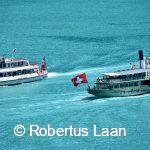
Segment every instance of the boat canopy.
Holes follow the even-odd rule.
[[[104,75],[109,76],[117,76],[128,75],[133,74],[131,75],[136,74],[144,73],[149,72],[150,72],[150,69],[131,69],[127,70],[122,70],[114,72],[109,73],[105,73]]]

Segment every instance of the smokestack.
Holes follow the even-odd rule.
[[[143,51],[141,50],[139,50],[139,60],[143,60]]]
[[[145,62],[143,54],[143,51],[141,50],[139,50],[139,57],[140,65],[140,69],[145,69]]]

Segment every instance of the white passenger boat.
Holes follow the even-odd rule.
[[[95,85],[92,87],[88,87],[87,92],[98,97],[113,97],[132,96],[139,95],[143,94],[150,93],[150,58],[148,57],[143,57],[143,51],[140,50],[139,53],[139,66],[133,65],[132,66],[130,69],[125,70],[121,70],[114,72],[109,73],[105,73],[102,78],[97,78]]]
[[[46,63],[45,56],[42,61],[41,68],[39,65],[35,64],[30,64],[28,60],[20,58],[11,58],[1,57],[0,60],[0,86],[13,85],[24,83],[31,82],[43,79],[43,78],[47,77]]]

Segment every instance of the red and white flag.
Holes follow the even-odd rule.
[[[76,76],[73,78],[71,79],[73,80],[71,80],[74,85],[74,86],[78,86],[80,84],[84,83],[88,83],[87,78],[85,73],[81,73],[83,74],[80,74]]]

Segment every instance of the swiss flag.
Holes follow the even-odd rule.
[[[84,83],[88,83],[87,78],[85,73],[81,73],[83,74],[80,74],[74,77],[74,79],[73,77],[71,81],[73,82],[74,86],[78,86],[80,84]]]

